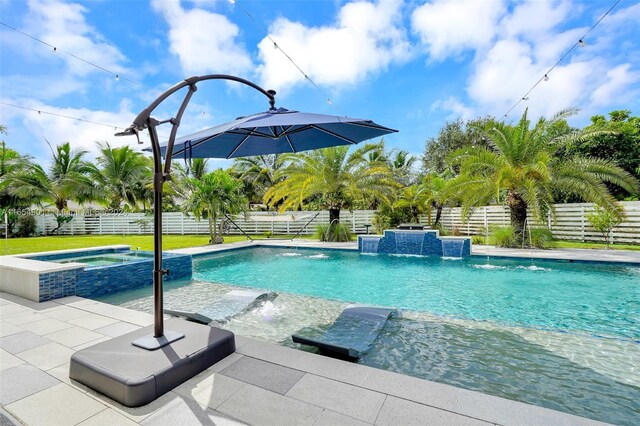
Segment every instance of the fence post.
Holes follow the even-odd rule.
[[[355,210],[351,213],[352,215],[352,233],[354,233],[355,235],[356,229],[356,215]]]
[[[102,214],[100,214],[98,215],[99,223],[99,235],[102,235]]]
[[[585,242],[585,210],[584,205],[581,205],[580,209],[581,213],[581,241],[584,242]]]

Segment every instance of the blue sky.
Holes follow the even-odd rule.
[[[135,144],[132,138],[115,138],[113,126],[124,127],[164,89],[190,75],[229,72],[278,91],[277,106],[312,112],[367,118],[401,131],[386,138],[388,145],[417,154],[423,153],[425,139],[435,136],[446,120],[491,115],[501,117],[602,15],[615,1],[428,1],[280,1],[174,0],[126,1],[0,0],[2,22],[57,47],[58,52],[4,26],[0,26],[0,97],[2,102],[108,124],[101,126],[0,105],[0,121],[10,132],[4,138],[11,147],[43,161],[50,155],[45,138],[55,145],[66,141],[95,155],[95,141],[109,141],[112,145]],[[575,49],[506,119],[513,120],[528,106],[533,116],[548,115],[570,105],[583,109],[571,122],[583,126],[590,116],[624,108],[640,114],[640,2],[624,0],[585,38],[586,46]],[[265,98],[253,90],[229,83],[204,81],[200,86],[181,125],[181,135],[269,108]],[[321,88],[312,86],[268,39],[267,33]],[[169,118],[177,110],[177,99],[165,103],[156,118]],[[61,52],[66,51],[120,75],[120,79]]]

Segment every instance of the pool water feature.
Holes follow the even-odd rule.
[[[194,280],[166,283],[165,306],[175,310],[196,311],[231,290],[249,287],[278,292],[278,297],[226,323],[224,327],[236,333],[293,347],[290,336],[308,326],[320,333],[330,325],[350,302],[374,303],[403,308],[403,316],[390,319],[372,349],[359,363],[618,424],[638,424],[640,394],[638,312],[640,267],[628,265],[519,260],[471,257],[463,260],[386,256],[361,256],[356,253],[324,250],[256,248],[232,251],[194,260]],[[148,312],[153,310],[152,296],[147,288],[110,296],[101,300]]]

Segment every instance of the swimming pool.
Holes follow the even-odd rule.
[[[149,260],[153,258],[153,253],[134,251],[130,251],[126,252],[98,255],[85,255],[57,260],[54,261],[57,263],[85,263],[90,267],[94,267],[114,265],[144,260]]]
[[[640,267],[631,265],[502,259],[475,257],[464,260],[383,256],[364,256],[348,251],[260,248],[224,252],[194,260],[194,281],[166,284],[165,306],[179,310],[197,310],[236,286],[258,288],[279,292],[279,296],[262,307],[232,320],[224,326],[239,334],[263,339],[294,347],[289,336],[308,326],[320,331],[328,326],[349,302],[369,303],[404,308],[404,317],[390,320],[371,352],[359,361],[364,364],[619,424],[637,424],[640,413],[640,374],[636,368],[640,363]],[[147,311],[153,310],[150,294],[138,291],[120,295],[105,301]]]

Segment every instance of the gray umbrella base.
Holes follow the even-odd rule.
[[[69,377],[95,390],[128,407],[135,407],[147,404],[229,355],[235,351],[235,339],[233,333],[220,329],[178,319],[168,319],[165,323],[166,330],[182,333],[186,336],[156,350],[148,350],[132,345],[133,340],[153,333],[152,325],[78,351],[71,357]]]

